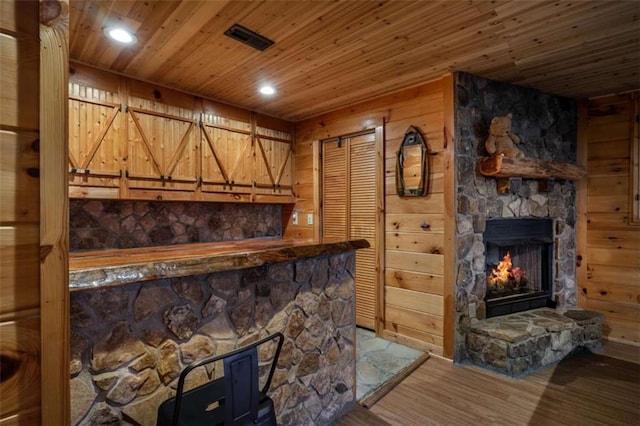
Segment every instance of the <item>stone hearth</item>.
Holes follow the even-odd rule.
[[[479,321],[470,325],[466,338],[466,346],[469,357],[474,364],[492,369],[511,376],[517,376],[529,373],[538,368],[550,365],[558,362],[571,353],[582,348],[595,352],[601,349],[602,324],[604,316],[596,312],[577,310],[569,310],[563,314],[550,308],[543,308]]]

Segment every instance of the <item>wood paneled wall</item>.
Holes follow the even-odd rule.
[[[39,6],[37,1],[1,1],[0,6],[0,46],[2,53],[0,68],[3,83],[0,87],[0,100],[2,111],[0,118],[0,350],[1,361],[0,382],[0,424],[39,424],[41,399],[40,390],[41,375],[40,362],[40,326],[39,225],[40,219],[39,186],[39,48]]]
[[[579,306],[606,314],[604,335],[611,340],[640,345],[640,223],[633,223],[632,212],[633,201],[632,186],[633,169],[632,164],[633,145],[637,142],[638,92],[631,94],[593,99],[583,105],[580,120],[579,151],[582,162],[587,165],[587,175],[579,190],[578,272]]]
[[[319,141],[384,125],[385,133],[385,271],[384,336],[390,339],[441,353],[443,347],[444,307],[443,296],[444,290],[443,269],[444,212],[443,175],[444,151],[443,124],[443,81],[436,81],[329,113],[298,123],[296,127],[296,139],[294,191],[298,198],[295,208],[300,219],[298,225],[288,224],[284,237],[318,238],[319,234],[319,220],[314,220],[313,225],[307,225],[307,214],[313,214],[316,218],[320,210],[320,201],[317,193],[319,174]],[[396,155],[405,132],[413,124],[423,133],[430,151],[430,171],[427,196],[402,198],[397,195],[395,183]]]

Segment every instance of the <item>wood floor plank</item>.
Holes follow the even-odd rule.
[[[574,355],[556,366],[542,369],[526,377],[515,379],[493,373],[476,367],[454,365],[447,360],[433,356],[378,402],[369,411],[392,425],[556,425],[640,425],[640,362],[636,348],[606,347],[603,355],[585,354]],[[340,422],[341,426],[364,423]]]

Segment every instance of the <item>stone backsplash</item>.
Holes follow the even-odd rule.
[[[329,424],[355,403],[355,328],[354,293],[355,253],[347,252],[248,269],[135,284],[114,288],[71,293],[72,372],[71,383],[72,423],[76,425],[129,424],[155,425],[158,404],[175,394],[179,372],[188,364],[212,355],[224,353],[277,331],[286,336],[269,394],[274,401],[279,425]],[[193,387],[221,373],[202,369],[186,384]],[[260,355],[268,357],[268,351]]]
[[[488,219],[514,217],[549,217],[555,220],[554,238],[553,297],[563,307],[576,305],[575,256],[576,185],[568,181],[554,181],[546,193],[542,191],[537,180],[522,179],[520,186],[513,184],[508,194],[498,194],[495,179],[485,177],[476,170],[480,158],[488,155],[484,147],[491,119],[511,112],[513,116],[512,132],[519,136],[523,142],[517,146],[529,158],[566,163],[576,163],[576,136],[577,110],[575,101],[505,83],[489,80],[465,73],[455,73],[455,132],[456,226],[455,319],[455,343],[454,358],[458,363],[468,358],[464,339],[471,321],[469,305],[475,304],[476,319],[485,319],[484,297],[486,290],[485,262],[483,233]]]
[[[262,204],[213,203],[195,202],[168,202],[144,201],[71,199],[70,204],[70,251],[115,249],[236,240],[265,237],[282,237],[282,211],[280,205]]]

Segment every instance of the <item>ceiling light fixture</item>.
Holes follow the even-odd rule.
[[[275,94],[276,91],[274,87],[270,85],[266,84],[264,85],[263,85],[259,88],[259,92],[264,95],[271,95]]]
[[[137,41],[136,37],[130,32],[120,27],[110,27],[105,29],[105,33],[112,39],[120,43],[127,44],[132,44]]]

